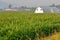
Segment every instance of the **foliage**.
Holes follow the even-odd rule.
[[[26,11],[22,12],[9,12],[11,11],[3,12],[1,10],[0,15],[0,40],[21,40],[19,39],[24,40],[28,40],[30,38],[33,40],[34,40],[37,34],[39,34],[40,38],[41,37],[45,36],[43,35],[47,36],[52,35],[50,34],[54,32],[55,29],[57,32],[60,32],[60,14],[56,13],[55,14],[53,13],[54,14],[50,13],[51,14],[47,13],[41,14],[36,14],[32,12],[26,12],[28,11],[24,12]]]

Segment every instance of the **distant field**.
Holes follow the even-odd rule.
[[[36,38],[37,38],[37,40],[38,40],[38,38],[41,38],[41,37],[44,38],[44,37],[48,37],[51,36],[52,34],[55,34],[56,32],[60,32],[60,14],[59,13],[44,13],[44,14],[36,14],[32,12],[27,12],[27,11],[26,12],[25,11],[23,12],[22,10],[21,12],[9,12],[9,11],[8,12],[2,12],[2,11],[0,11],[0,40],[36,40]],[[54,40],[53,38],[52,40]],[[37,38],[37,37],[39,37]],[[60,34],[60,33],[59,33]]]

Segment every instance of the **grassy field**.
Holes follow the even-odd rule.
[[[60,35],[59,31],[60,33],[60,14],[58,13],[48,13],[40,14],[36,14],[32,12],[4,12],[0,11],[0,40],[41,40],[39,39],[43,40],[43,39],[40,38],[46,38],[46,37],[50,38],[50,40],[51,40],[51,38],[53,34],[53,37],[55,33],[56,34],[57,33],[56,37],[57,36],[59,32],[59,35]],[[49,39],[44,39],[44,40],[48,40]],[[52,39],[52,40],[56,40],[57,39]],[[59,40],[59,39],[58,38],[58,40]],[[58,36],[58,37],[59,37],[59,36]]]

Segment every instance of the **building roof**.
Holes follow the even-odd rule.
[[[60,10],[58,8],[54,7],[46,6],[42,6],[44,7],[40,7],[45,11],[52,10],[55,12],[59,12]]]

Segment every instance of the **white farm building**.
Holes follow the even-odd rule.
[[[55,13],[59,13],[60,11],[57,7],[53,7],[47,6],[43,6],[41,7],[37,7],[34,12],[35,13],[42,13],[47,12],[50,13],[48,12]]]
[[[41,7],[38,7],[36,8],[34,13],[43,13],[43,11]]]

